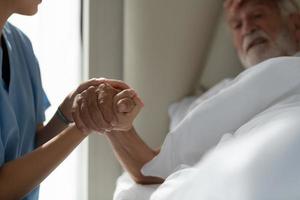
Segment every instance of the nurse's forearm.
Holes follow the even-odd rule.
[[[35,188],[65,159],[86,136],[78,130],[75,126],[71,126],[66,129],[58,135],[48,142],[38,148],[32,152],[16,160],[7,163],[0,167],[0,199],[11,200],[20,199]]]
[[[67,128],[67,125],[63,123],[57,114],[55,114],[45,127],[42,127],[37,130],[36,137],[36,145],[37,147],[49,141],[50,140],[66,128]]]

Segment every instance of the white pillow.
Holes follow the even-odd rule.
[[[280,106],[267,111],[252,120],[243,127],[237,131],[238,137],[229,141],[210,153],[194,167],[178,171],[167,178],[166,180],[151,197],[151,200],[194,200],[198,199],[221,200],[227,199],[234,200],[296,200],[300,199],[300,158],[299,154],[300,150],[300,95],[280,104]]]
[[[142,168],[142,174],[149,176],[157,176],[165,178],[175,171],[180,165],[185,164],[191,166],[198,162],[204,153],[209,149],[216,145],[224,133],[231,133],[250,120],[251,118],[290,93],[298,93],[294,91],[300,85],[300,58],[296,57],[281,57],[268,60],[243,72],[233,81],[231,85],[214,96],[208,99],[198,106],[187,115],[174,130],[169,133],[166,138],[159,154]]]

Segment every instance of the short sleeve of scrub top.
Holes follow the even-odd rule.
[[[34,150],[35,146],[35,141],[36,127],[45,120],[45,111],[50,105],[47,97],[43,89],[40,74],[39,65],[33,51],[31,43],[27,37],[18,29],[9,23],[6,23],[2,32],[7,48],[9,60],[10,74],[10,81],[8,90],[5,89],[2,79],[2,64],[0,70],[0,142],[0,167],[7,162],[14,160]],[[38,200],[38,188],[36,188],[26,196],[22,200]],[[0,63],[2,63],[3,55],[3,51],[1,48],[0,53]],[[22,170],[22,166],[20,166],[20,170]]]

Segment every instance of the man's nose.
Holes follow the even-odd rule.
[[[255,23],[253,23],[251,19],[248,19],[244,21],[244,24],[242,28],[242,35],[245,36],[246,36],[253,33],[257,30],[257,27]]]

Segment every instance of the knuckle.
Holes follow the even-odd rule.
[[[91,86],[86,90],[89,92],[95,91],[96,87],[95,86]]]
[[[92,78],[89,80],[93,81],[97,81],[97,78]]]
[[[108,79],[104,77],[100,77],[99,80],[105,80]]]
[[[77,111],[78,106],[76,105],[71,108],[71,113],[72,115],[78,112]]]
[[[88,93],[87,90],[85,90],[79,95],[83,98],[85,98],[86,97]]]
[[[84,99],[82,95],[77,95],[77,99],[76,97],[78,103],[81,103],[83,100]]]
[[[98,98],[98,103],[100,107],[103,107],[104,106],[106,102],[104,98]]]
[[[131,94],[131,90],[126,90],[123,92],[127,95],[130,95]]]
[[[99,85],[99,89],[103,90],[106,86],[106,84],[104,83],[102,83]]]
[[[74,98],[76,102],[79,98],[80,100],[81,95],[80,94],[76,94],[75,98]]]
[[[85,90],[80,94],[83,95],[87,95],[88,91],[87,93],[87,90]]]
[[[100,86],[98,86],[95,90],[95,91],[98,95],[101,91]]]
[[[87,109],[86,103],[87,102],[83,101],[80,106],[80,111],[84,113],[85,113]]]

